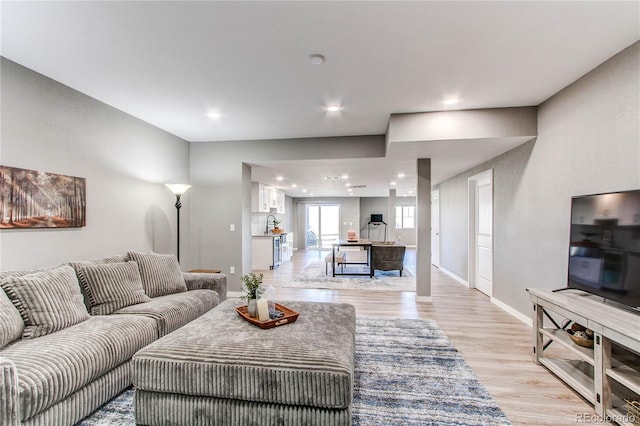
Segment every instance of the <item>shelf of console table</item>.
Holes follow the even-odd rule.
[[[599,416],[613,420],[622,425],[633,425],[626,411],[626,400],[640,400],[640,315],[605,303],[600,298],[578,290],[569,290],[562,292],[554,292],[548,289],[528,289],[533,306],[533,361],[544,366],[591,403]],[[594,348],[587,348],[576,345],[569,338],[564,328],[556,329],[545,326],[544,315],[560,318],[583,325],[594,331]],[[544,351],[550,342],[556,343],[569,353],[571,359],[549,356]]]

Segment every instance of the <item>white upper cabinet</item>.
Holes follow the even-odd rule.
[[[285,214],[285,194],[284,192],[280,190],[276,190],[276,205],[277,213]]]
[[[611,219],[618,219],[620,215],[624,194],[620,193],[612,193],[610,194],[605,194],[597,196],[596,209],[596,219],[604,220]]]
[[[640,225],[640,192],[632,192],[625,194],[625,196],[620,215],[619,221],[619,225],[628,226]]]
[[[595,213],[596,209],[594,199],[590,197],[585,198],[577,198],[573,200],[572,216],[571,223],[573,224],[594,225]]]
[[[265,188],[270,188],[262,183],[252,182],[252,212],[263,212],[267,213],[270,212],[270,202],[268,197],[269,193]]]
[[[285,192],[264,184],[256,182],[252,182],[252,212],[271,213],[273,208],[278,213],[285,214]]]

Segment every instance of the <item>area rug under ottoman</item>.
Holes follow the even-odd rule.
[[[264,330],[247,322],[236,313],[235,308],[243,302],[230,298],[208,313],[144,348],[133,357],[132,364],[133,383],[135,388],[135,412],[137,424],[158,426],[180,424],[199,425],[214,424],[237,425],[351,425],[351,413],[355,351],[355,308],[347,304],[303,302],[282,302],[301,314],[295,323]]]

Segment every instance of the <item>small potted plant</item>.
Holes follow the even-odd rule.
[[[257,274],[253,272],[242,276],[243,285],[243,289],[244,293],[243,298],[247,300],[247,307],[249,315],[253,318],[257,316],[257,301],[258,291],[262,283],[263,276],[262,272]]]
[[[282,231],[279,227],[279,223],[280,225],[281,221],[275,218],[273,220],[274,228],[272,231],[272,233],[277,234],[281,233]]]

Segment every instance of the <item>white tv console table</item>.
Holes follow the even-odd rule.
[[[633,417],[628,415],[626,409],[628,400],[640,401],[640,315],[603,303],[602,298],[577,290],[554,292],[549,289],[528,289],[533,306],[533,361],[537,364],[541,364],[594,405],[595,413],[604,419],[624,425],[634,426]],[[571,322],[575,322],[594,331],[594,349],[577,346],[570,338],[564,328]],[[571,353],[570,359],[549,356],[545,356],[545,349],[551,341],[559,344]],[[556,327],[561,322],[560,318],[565,318],[564,326]],[[555,324],[551,328],[551,318],[555,318]],[[545,321],[545,314],[550,317]]]

